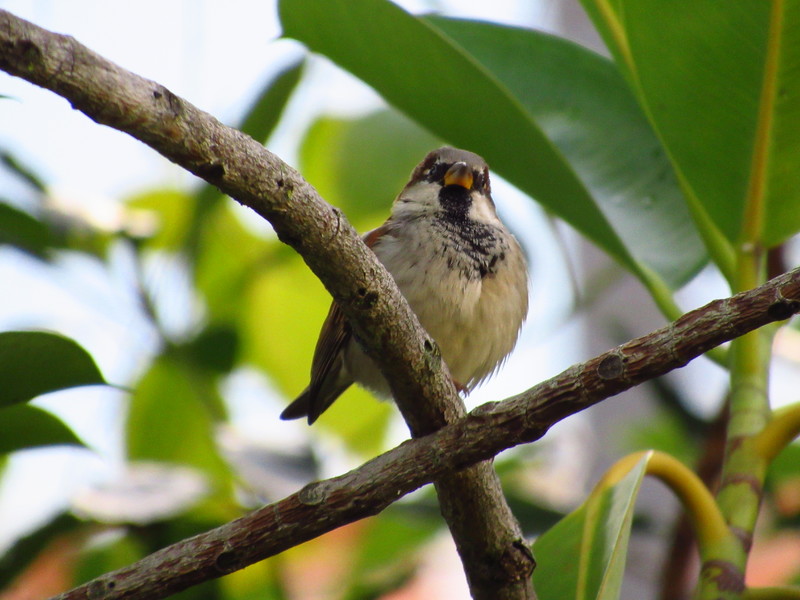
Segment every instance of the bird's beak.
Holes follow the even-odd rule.
[[[472,188],[473,178],[472,171],[465,162],[457,162],[449,168],[444,177],[444,185],[460,185],[468,190]]]

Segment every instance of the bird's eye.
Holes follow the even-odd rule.
[[[443,163],[437,163],[429,170],[426,179],[432,182],[441,182],[443,179],[448,169],[451,165]]]

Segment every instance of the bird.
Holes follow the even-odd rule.
[[[528,271],[524,253],[517,240],[498,217],[492,197],[487,163],[476,153],[451,147],[442,147],[430,152],[414,169],[408,182],[394,201],[390,216],[384,224],[364,235],[363,239],[390,273],[421,324],[435,341],[457,389],[467,393],[497,370],[515,346],[528,311]],[[389,386],[374,361],[365,354],[339,306],[334,301],[323,324],[312,360],[310,384],[279,416],[283,421],[306,417],[310,426],[352,384],[357,383],[385,400],[391,397]]]

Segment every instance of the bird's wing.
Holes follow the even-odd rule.
[[[334,301],[322,326],[312,361],[311,380],[307,391],[304,395],[308,403],[308,421],[313,422],[353,382],[350,378],[342,379],[343,353],[352,336],[352,330],[338,304]],[[368,247],[372,247],[389,227],[385,225],[365,234],[364,240]]]
[[[319,390],[331,373],[332,368],[341,368],[341,354],[352,335],[351,328],[338,304],[334,301],[322,326],[312,362],[310,390],[315,391]],[[363,239],[368,247],[372,248],[387,228],[382,226],[365,234]]]

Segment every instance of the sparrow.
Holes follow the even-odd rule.
[[[491,194],[488,165],[479,155],[451,147],[443,147],[429,153],[413,171],[409,181],[394,201],[390,217],[383,225],[365,235],[363,239],[390,273],[422,325],[436,342],[457,388],[466,393],[494,373],[514,347],[528,309],[528,281],[526,261],[520,245],[498,217]],[[285,420],[306,417],[310,425],[353,383],[357,383],[383,398],[391,397],[389,386],[374,361],[365,354],[339,306],[333,302],[321,330],[312,361],[310,384],[280,415]]]

